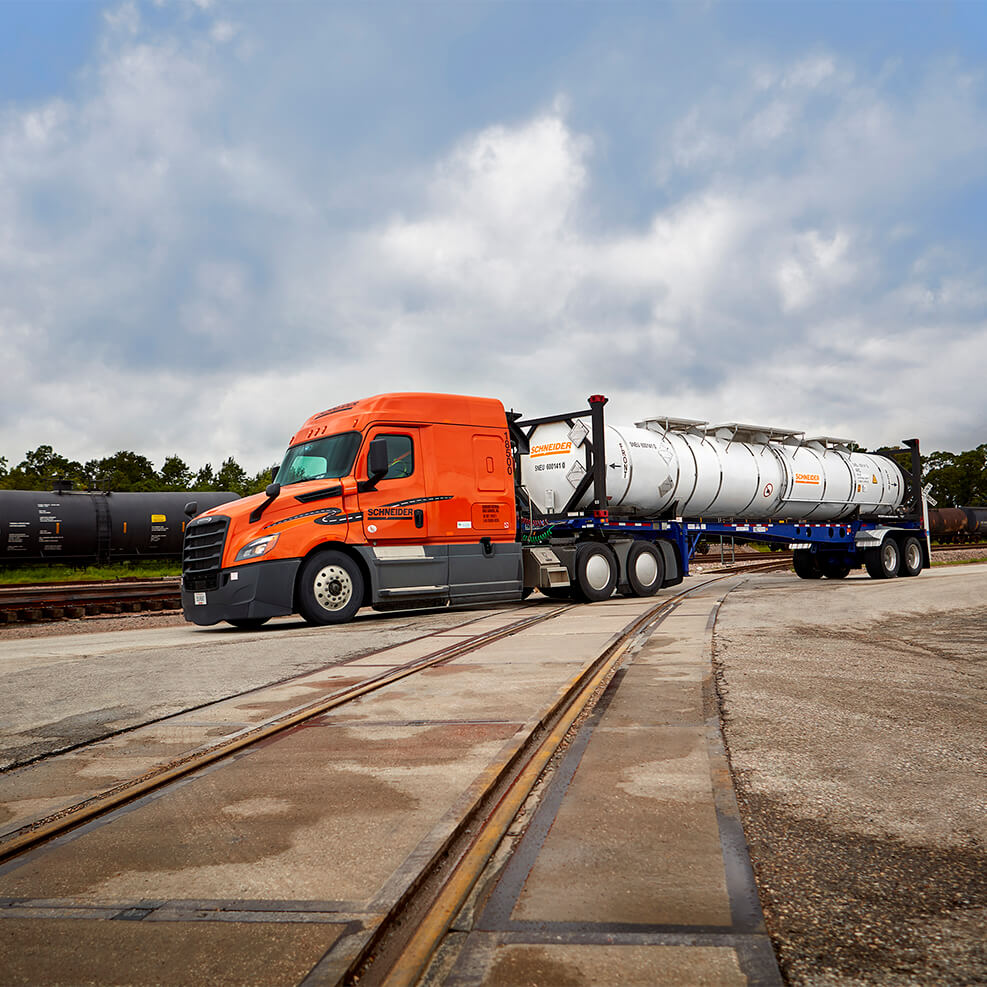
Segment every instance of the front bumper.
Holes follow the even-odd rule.
[[[200,625],[212,625],[225,620],[269,617],[287,615],[294,612],[293,602],[295,578],[301,559],[261,561],[220,571],[214,581],[215,587],[197,592],[187,587],[184,577],[181,596],[185,620]]]

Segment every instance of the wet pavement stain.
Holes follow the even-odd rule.
[[[552,985],[552,987],[589,987],[590,982],[584,976],[577,965],[563,962],[549,955],[548,951],[537,947],[528,947],[523,950],[512,950],[498,956],[486,982],[504,987],[527,987],[531,985]]]

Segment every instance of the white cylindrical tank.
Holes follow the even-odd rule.
[[[864,515],[891,512],[903,502],[906,482],[897,465],[885,457],[849,451],[847,440],[824,437],[805,439],[801,433],[732,423],[715,427],[699,422],[662,418],[626,425],[605,425],[605,459],[609,509],[622,515],[649,518],[671,515],[687,518],[735,518],[793,520],[840,520],[860,511]],[[529,454],[521,457],[521,479],[535,505],[547,514],[563,510],[586,471],[585,429],[555,422],[537,426],[530,437]],[[582,509],[593,501],[591,487],[575,506]]]

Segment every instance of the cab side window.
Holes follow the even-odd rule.
[[[414,472],[414,459],[413,442],[411,436],[386,434],[377,436],[386,440],[388,459],[388,473],[381,479],[385,480],[409,477]]]

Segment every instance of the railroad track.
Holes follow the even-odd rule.
[[[180,580],[175,577],[143,580],[20,585],[0,587],[0,623],[69,619],[105,613],[131,613],[143,611],[175,609],[180,606]]]
[[[483,774],[483,787],[471,793],[443,842],[431,848],[430,857],[415,864],[421,870],[349,949],[344,967],[323,970],[317,982],[416,984],[535,786],[578,722],[584,720],[630,650],[641,645],[662,621],[689,597],[729,577],[719,573],[675,594],[657,599],[638,615],[614,637],[608,647],[570,679],[557,698],[517,742],[509,756],[497,759]],[[425,671],[450,667],[486,648],[575,612],[587,613],[596,608],[548,603],[505,612],[502,625],[451,644],[446,644],[379,671],[376,662],[387,663],[389,649],[361,658],[356,680],[315,699],[159,763],[131,777],[125,776],[33,818],[9,821],[0,833],[0,872],[7,872],[21,857],[42,852],[85,826],[88,834],[94,825],[112,826],[117,819],[127,819],[126,808],[182,791],[187,778],[232,762],[248,750],[298,736],[297,729]],[[212,721],[223,718],[206,707],[195,710],[197,720]],[[116,749],[116,764],[128,760]]]

